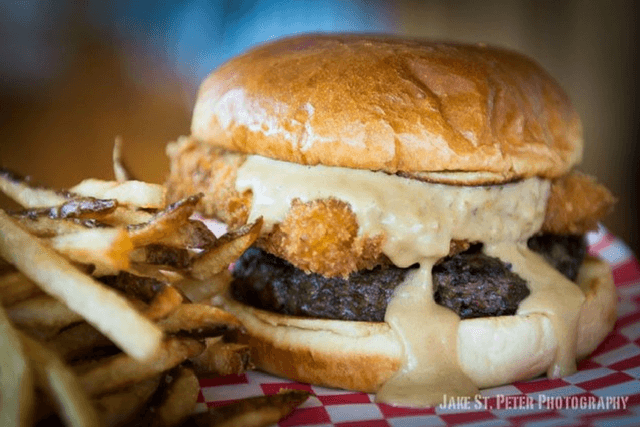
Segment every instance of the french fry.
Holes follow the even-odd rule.
[[[231,282],[232,276],[228,269],[226,269],[221,272],[205,280],[196,280],[189,278],[185,278],[172,282],[172,285],[181,290],[184,295],[193,303],[206,302],[210,300],[213,297],[224,293]]]
[[[200,388],[199,382],[194,372],[190,369],[183,366],[178,366],[165,374],[162,382],[164,386],[159,388],[159,396],[155,397],[151,405],[151,410],[147,411],[148,417],[140,424],[152,427],[168,427],[177,426],[190,415],[192,414],[195,408]]]
[[[197,194],[165,207],[165,191],[162,186],[133,181],[122,160],[122,143],[119,138],[114,144],[113,164],[116,181],[85,180],[68,191],[56,191],[31,185],[28,180],[0,169],[0,188],[27,209],[10,216],[0,209],[0,303],[7,308],[7,314],[21,331],[14,333],[13,340],[26,349],[21,367],[15,352],[5,351],[12,334],[0,335],[2,369],[0,394],[1,421],[32,423],[37,411],[22,411],[34,402],[34,394],[44,391],[42,408],[56,406],[56,412],[67,425],[123,425],[131,422],[154,426],[171,426],[180,424],[193,413],[200,386],[193,369],[210,374],[239,374],[253,367],[248,346],[224,342],[222,337],[241,329],[241,323],[233,315],[210,305],[190,303],[207,300],[226,290],[230,280],[228,266],[256,239],[262,225],[261,220],[218,238],[200,221],[190,218],[203,195]],[[269,423],[292,410],[294,398],[283,396],[245,402],[239,410],[249,410],[245,415],[227,409],[221,420],[231,426],[238,422]],[[22,390],[5,386],[5,360],[13,364],[15,371],[29,387],[20,399],[10,402],[9,417],[4,414],[6,389],[18,396]],[[216,423],[220,415],[215,411],[203,421]],[[43,417],[54,416],[52,408],[40,412]],[[35,340],[33,336],[46,340],[46,346]],[[177,366],[187,360],[192,368]],[[73,363],[73,368],[67,368],[61,360]],[[6,329],[0,318],[0,333]]]
[[[187,223],[189,218],[193,213],[197,204],[203,196],[201,193],[197,195],[188,197],[172,204],[163,210],[157,213],[150,221],[143,223],[127,226],[134,245],[137,247],[152,244],[164,243],[163,240],[168,238],[172,235],[173,231]]]
[[[236,343],[227,343],[223,341],[220,336],[215,338],[206,338],[205,342],[206,348],[201,354],[191,359],[191,361],[196,373],[201,374],[221,376],[242,374],[249,370],[254,369],[250,354],[250,348],[248,345]]]
[[[114,175],[117,182],[124,182],[129,181],[134,179],[132,175],[129,170],[124,163],[122,155],[122,137],[119,136],[115,138],[114,145],[112,153],[112,159],[114,171]]]
[[[52,237],[70,233],[81,232],[86,230],[101,227],[107,226],[94,219],[64,218],[50,218],[46,216],[38,216],[34,217],[28,216],[19,215],[12,215],[20,224],[32,234],[38,237]]]
[[[144,315],[148,318],[155,321],[160,319],[164,319],[179,308],[183,302],[182,294],[175,288],[171,286],[166,286],[159,291],[158,291],[150,303],[148,309],[144,311]]]
[[[37,402],[33,409],[33,420],[32,425],[37,426],[57,423],[58,426],[63,425],[56,413],[56,403],[45,391],[38,387],[34,379],[35,397],[35,402]]]
[[[196,280],[189,278],[185,278],[172,282],[172,285],[179,289],[191,302],[198,303],[205,303],[215,296],[222,294],[227,290],[232,279],[231,272],[228,270],[224,270],[206,280]]]
[[[21,334],[21,340],[31,361],[32,366],[36,375],[36,381],[52,398],[57,403],[58,413],[65,424],[75,427],[96,426],[101,424],[96,412],[73,372],[63,364],[55,353],[25,334]]]
[[[207,279],[219,273],[225,269],[243,253],[250,247],[259,235],[263,222],[262,218],[258,218],[253,224],[248,224],[235,231],[227,233],[219,238],[213,247],[209,248],[201,254],[192,262],[191,273],[194,278],[201,280]]]
[[[201,249],[214,245],[217,239],[214,233],[201,221],[190,219],[185,225],[178,228],[170,240],[166,244],[170,244],[174,246],[187,248],[188,249]]]
[[[0,255],[15,266],[45,291],[64,302],[69,308],[83,317],[116,343],[122,349],[136,359],[143,360],[152,356],[160,345],[163,333],[159,328],[139,313],[123,298],[115,292],[78,271],[63,257],[30,235],[12,220],[4,211],[0,210]]]
[[[114,276],[108,276],[100,278],[102,282],[109,286],[135,298],[139,299],[148,304],[153,300],[157,293],[167,286],[165,282],[152,277],[140,276],[123,271]]]
[[[36,330],[42,336],[52,336],[56,334],[63,328],[72,324],[84,321],[83,317],[69,309],[64,303],[48,295],[44,295],[38,296],[22,301],[7,308],[7,314],[13,323],[22,328]]]
[[[147,263],[157,265],[167,265],[175,268],[182,269],[187,268],[190,264],[191,258],[191,254],[189,250],[184,248],[166,246],[162,245],[151,244],[140,248],[137,248],[129,257],[132,262],[143,263]]]
[[[159,209],[165,206],[165,190],[163,186],[156,184],[152,184],[139,181],[130,181],[122,182],[93,179],[86,179],[70,189],[69,191],[80,196],[104,199],[115,199],[119,203],[127,205],[132,205],[137,207]]]
[[[47,217],[53,219],[78,218],[93,218],[105,216],[115,211],[118,205],[117,201],[112,199],[98,199],[90,197],[74,198],[56,206],[41,208],[32,208],[18,212],[13,216],[20,217],[34,218],[41,217]]]
[[[144,210],[140,210],[134,207],[124,206],[121,205],[113,212],[107,216],[101,219],[101,221],[113,226],[125,226],[141,224],[152,220],[155,214]]]
[[[4,307],[9,306],[32,297],[44,293],[36,284],[31,281],[19,271],[14,271],[0,276],[0,302]]]
[[[125,354],[113,356],[96,364],[90,364],[87,373],[83,367],[79,367],[80,375],[80,380],[86,392],[94,396],[128,386],[151,377],[169,369],[198,354],[204,350],[204,344],[196,340],[185,338],[170,338],[165,340],[152,357],[144,362],[138,361]]]
[[[19,334],[12,326],[2,307],[0,307],[0,425],[7,426],[27,426],[31,425],[33,414],[32,408],[34,404],[33,374],[27,360],[21,339]]]
[[[14,266],[4,260],[5,259],[0,258],[0,276],[17,271]]]
[[[64,255],[70,260],[75,262],[95,265],[96,269],[94,275],[98,276],[116,273],[129,267],[129,253],[134,249],[129,235],[123,228],[96,228],[50,238],[48,242],[53,249]]]
[[[90,356],[93,353],[99,353],[95,350],[98,348],[102,349],[115,346],[112,342],[91,325],[84,322],[65,329],[49,339],[45,344],[58,354],[64,360],[69,362]]]
[[[125,272],[136,276],[150,278],[152,278],[160,282],[173,284],[174,283],[185,279],[185,271],[175,269],[175,268],[163,265],[157,265],[142,263],[138,263],[132,262],[130,268]]]
[[[231,331],[239,329],[241,325],[238,319],[230,313],[216,307],[202,304],[184,304],[175,309],[172,314],[157,323],[167,334],[178,334],[181,336],[187,336],[195,338],[203,338],[222,335]]]
[[[297,407],[307,400],[310,395],[307,391],[289,389],[282,390],[277,394],[247,398],[228,405],[212,408],[206,413],[194,415],[189,419],[198,426],[230,427],[234,426],[253,427],[266,427],[278,422],[282,418],[288,415]]]
[[[95,405],[102,421],[105,427],[127,425],[131,424],[136,425],[136,419],[140,417],[141,413],[145,411],[146,406],[156,391],[161,379],[161,375],[156,375],[155,377],[139,382],[125,389],[110,394],[106,394],[94,400]]]
[[[0,190],[23,207],[28,208],[37,208],[53,206],[62,204],[74,195],[67,193],[59,192],[46,188],[31,186],[28,179],[20,176],[6,169],[0,168]]]

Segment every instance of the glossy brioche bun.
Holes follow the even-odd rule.
[[[253,308],[226,297],[224,307],[238,317],[246,329],[246,334],[239,338],[251,346],[253,359],[257,367],[271,373],[299,381],[332,387],[369,392],[374,392],[401,367],[402,348],[385,322],[357,322],[296,317],[277,314]],[[458,329],[457,350],[461,368],[479,388],[492,387],[534,377],[545,372],[552,361],[558,345],[549,319],[543,314],[488,317],[462,320]],[[616,318],[617,298],[610,268],[606,262],[588,256],[582,266],[577,280],[586,297],[579,317],[577,357],[583,358],[593,351],[612,329]]]
[[[560,177],[581,159],[583,144],[581,123],[567,96],[554,80],[534,61],[518,53],[483,45],[467,45],[349,34],[317,35],[312,34],[283,39],[259,46],[231,60],[212,73],[200,87],[192,122],[192,136],[207,143],[243,153],[257,154],[280,160],[311,165],[319,164],[414,174],[435,181],[448,180],[438,172],[471,172],[485,174],[479,181],[498,182],[535,175],[548,178]],[[462,175],[452,181],[468,182]]]

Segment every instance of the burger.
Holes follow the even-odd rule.
[[[172,168],[167,186],[172,199],[202,191],[201,213],[235,228],[262,218],[261,236],[236,264],[224,305],[241,320],[247,330],[241,338],[251,346],[255,364],[262,370],[303,382],[374,393],[378,401],[409,406],[435,405],[446,396],[473,396],[481,389],[546,374],[552,378],[574,373],[577,360],[590,354],[612,329],[615,319],[616,296],[609,265],[586,254],[584,235],[612,208],[614,197],[591,177],[575,170],[583,152],[582,124],[565,92],[536,62],[518,53],[495,47],[354,34],[311,34],[282,39],[256,47],[218,67],[201,85],[193,113],[191,135],[167,146]]]

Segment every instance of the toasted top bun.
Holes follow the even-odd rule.
[[[581,123],[567,96],[554,80],[533,60],[514,52],[484,45],[469,45],[362,35],[312,35],[283,39],[259,46],[231,60],[210,75],[201,86],[193,115],[192,134],[196,139],[242,153],[257,154],[280,160],[311,165],[317,164],[404,173],[424,179],[440,181],[442,172],[473,173],[475,183],[485,180],[493,183],[521,177],[536,176],[551,178],[562,175],[581,159],[583,143]],[[465,178],[459,177],[452,181],[465,182]]]

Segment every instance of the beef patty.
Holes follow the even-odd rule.
[[[401,268],[390,265],[382,265],[370,270],[359,271],[351,274],[348,279],[328,278],[318,274],[307,274],[284,260],[256,248],[250,248],[235,264],[231,291],[234,298],[250,306],[282,314],[331,319],[365,321],[383,321],[387,305],[396,287],[402,283],[409,272],[415,267]],[[481,245],[473,245],[468,250],[442,259],[433,268],[434,299],[439,304],[450,308],[462,318],[509,315],[515,314],[519,304],[529,293],[525,280],[511,271],[511,266],[496,258],[490,257],[481,252]],[[531,249],[542,254],[557,269],[573,281],[586,251],[584,238],[576,236],[541,236],[530,239],[529,245]]]

